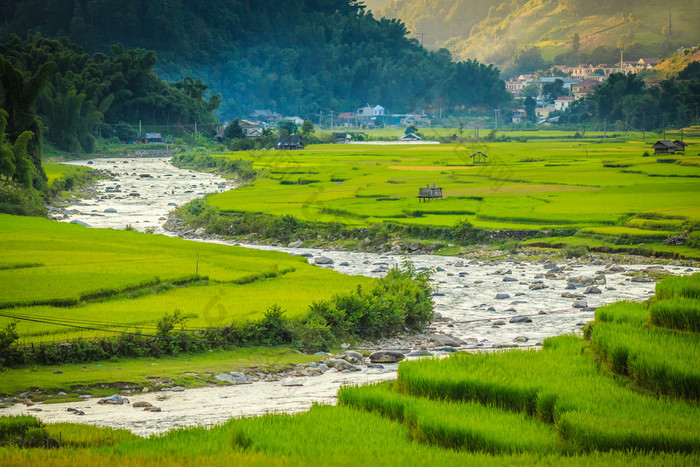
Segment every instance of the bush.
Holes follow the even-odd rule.
[[[588,248],[584,245],[579,245],[575,246],[571,245],[564,248],[563,253],[566,258],[578,258],[586,256],[588,253]]]

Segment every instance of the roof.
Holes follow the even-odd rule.
[[[560,101],[570,101],[574,100],[574,97],[570,96],[560,96],[555,100]]]
[[[146,133],[145,138],[148,139],[158,139],[162,138],[162,137],[161,133]]]
[[[278,144],[280,146],[289,146],[300,145],[302,144],[302,140],[300,135],[281,135]]]
[[[675,143],[677,147],[680,147],[685,148],[688,144],[682,141],[678,140],[674,140],[673,143]]]
[[[414,141],[422,139],[417,135],[413,133],[410,133],[401,138],[402,141]]]
[[[355,118],[355,114],[350,112],[345,112],[338,114],[338,118],[343,119],[353,119]]]
[[[658,141],[652,145],[652,148],[676,148],[677,146],[675,143],[669,140],[660,140]]]
[[[577,86],[591,86],[601,84],[597,81],[592,79],[587,78],[577,83],[573,83],[572,85]]]

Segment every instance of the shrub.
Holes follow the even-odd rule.
[[[564,248],[563,253],[566,258],[578,258],[586,256],[588,253],[588,248],[584,245],[577,245],[575,246],[571,245]]]

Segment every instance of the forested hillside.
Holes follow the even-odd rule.
[[[696,46],[700,40],[700,4],[693,0],[647,0],[612,2],[601,0],[393,0],[376,14],[392,18],[402,18],[413,37],[421,37],[428,48],[447,47],[457,59],[472,58],[497,65],[502,69],[513,68],[513,57],[520,51],[537,46],[544,60],[573,65],[582,62],[604,63],[619,60],[619,50],[623,49],[628,57],[667,56],[681,46]],[[579,36],[578,46],[571,40],[575,33]]]
[[[466,109],[476,106],[494,106],[508,98],[495,68],[470,61],[455,64],[447,51],[428,52],[407,37],[407,30],[400,21],[376,18],[357,0],[214,0],[206,2],[175,0],[160,2],[93,0],[21,0],[0,5],[0,38],[14,32],[21,36],[37,31],[48,37],[67,36],[90,52],[104,52],[117,42],[128,48],[145,48],[155,50],[159,56],[158,73],[170,80],[180,80],[184,75],[199,76],[223,97],[220,114],[224,118],[246,114],[256,108],[268,108],[284,113],[310,117],[321,111],[348,111],[367,103],[380,104],[392,111],[405,111],[433,106]]]

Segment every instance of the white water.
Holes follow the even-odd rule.
[[[424,255],[411,258],[417,268],[442,268],[433,275],[436,287],[435,310],[454,322],[434,322],[433,329],[468,341],[464,348],[475,350],[506,346],[537,346],[547,337],[575,332],[593,318],[593,312],[572,308],[573,299],[561,297],[563,292],[582,294],[584,289],[565,290],[567,276],[593,276],[604,267],[562,262],[556,264],[564,270],[553,280],[540,277],[547,272],[541,263],[505,261],[471,263],[460,258]],[[363,367],[363,371],[345,374],[331,369],[323,375],[293,379],[293,383],[303,385],[288,387],[279,382],[255,382],[249,385],[195,389],[178,392],[159,392],[130,396],[131,402],[146,401],[161,408],[161,413],[148,412],[128,406],[96,405],[96,399],[81,402],[28,406],[19,403],[1,412],[8,414],[30,414],[50,422],[69,421],[128,429],[140,435],[147,435],[189,425],[211,425],[239,416],[253,416],[268,412],[296,412],[305,410],[315,402],[334,403],[338,388],[343,384],[357,384],[396,378],[396,365],[385,365],[385,371]],[[181,204],[210,192],[222,191],[225,181],[214,175],[178,170],[161,158],[153,159],[100,159],[75,163],[117,172],[117,179],[98,182],[96,196],[83,201],[86,205],[73,208],[78,212],[66,214],[64,221],[80,220],[94,227],[122,228],[129,223],[141,230],[151,227],[163,233],[162,224],[172,206],[168,203]],[[379,277],[390,267],[403,261],[400,256],[246,245],[253,248],[272,249],[293,253],[313,255],[309,262],[322,255],[334,260],[333,268],[343,273]],[[605,285],[600,285],[601,294],[584,295],[589,308],[619,300],[639,300],[648,298],[654,291],[654,283],[634,283],[624,274],[607,272]],[[515,324],[508,322],[512,317],[530,315],[532,323]],[[528,286],[539,279],[549,287],[542,290],[530,290]],[[670,273],[681,274],[689,271],[681,266],[664,266]],[[650,265],[625,266],[627,273],[642,270]],[[66,411],[69,407],[83,410],[86,415],[79,416]],[[495,299],[497,293],[509,293],[510,299]],[[121,185],[121,193],[107,192],[117,185]],[[494,319],[505,320],[506,325],[494,326]],[[139,197],[128,197],[130,192],[139,192]],[[507,276],[517,279],[511,282],[502,281]],[[527,338],[527,342],[513,342],[517,338]],[[117,213],[104,213],[109,208],[116,209]],[[147,172],[149,178],[139,177]]]

